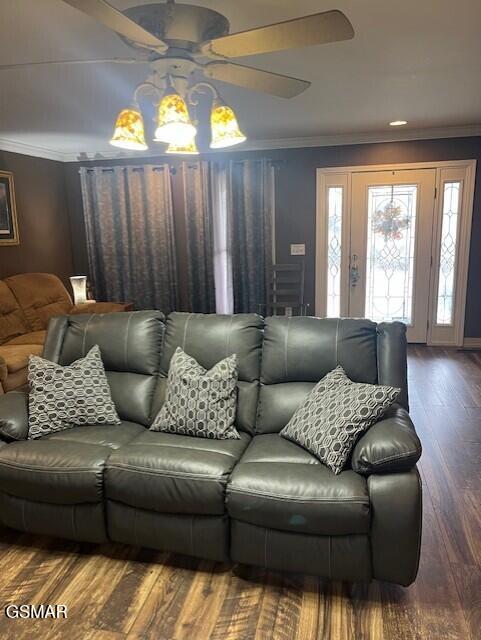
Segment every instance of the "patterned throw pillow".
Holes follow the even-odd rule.
[[[349,379],[340,365],[324,377],[312,390],[297,410],[289,422],[280,433],[280,435],[302,446],[314,455],[337,475],[341,472],[350,454],[359,435],[365,431],[380,418],[396,399],[400,392],[398,388],[354,382]]]
[[[111,397],[110,389],[105,372],[99,347],[95,345],[85,357],[74,362],[68,366],[62,366],[37,356],[30,356],[29,363],[28,378],[30,386],[29,403],[29,429],[28,438],[32,439],[75,426],[102,424],[119,424],[120,420]]]
[[[162,431],[185,435],[216,439],[239,439],[240,437],[234,425],[237,400],[237,358],[235,354],[226,358],[207,371],[193,358],[178,347],[171,360],[168,375],[166,401],[151,426],[151,431]]]

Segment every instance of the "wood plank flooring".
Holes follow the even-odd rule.
[[[0,529],[0,639],[131,640],[135,639],[174,640],[476,640],[481,639],[481,353],[411,346],[409,361],[411,412],[425,449],[420,466],[424,484],[424,523],[420,573],[414,585],[407,589],[374,581],[371,585],[331,583],[310,576],[290,575],[244,567],[230,567],[144,549],[115,545],[99,547],[30,536]],[[57,621],[7,620],[2,609],[8,602],[67,604],[70,618]]]

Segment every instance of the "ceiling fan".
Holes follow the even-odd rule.
[[[239,64],[230,59],[352,39],[355,33],[349,20],[341,11],[332,10],[231,34],[228,19],[216,11],[204,7],[186,4],[177,4],[174,0],[131,7],[122,12],[113,7],[105,0],[62,0],[114,31],[143,57],[88,60],[69,60],[8,65],[0,65],[0,70],[54,64],[84,64],[101,63],[124,64],[150,64],[150,76],[135,91],[135,99],[140,91],[164,88],[164,97],[177,94],[183,102],[187,98],[191,105],[197,104],[192,95],[208,86],[213,92],[215,106],[230,108],[222,105],[218,92],[206,79],[217,80],[241,87],[285,98],[295,97],[307,89],[311,82]],[[195,128],[185,129],[184,139],[163,139],[158,126],[155,139],[179,146],[184,144]],[[230,114],[223,113],[224,125],[234,125],[226,120]],[[201,81],[191,84],[195,76],[200,76]],[[173,104],[174,111],[180,104]]]

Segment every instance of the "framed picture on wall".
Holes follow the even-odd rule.
[[[0,246],[9,245],[19,245],[19,240],[18,226],[15,197],[13,174],[10,172],[0,171]]]

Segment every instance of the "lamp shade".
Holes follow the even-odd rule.
[[[214,104],[211,114],[211,127],[212,135],[210,147],[214,149],[227,147],[238,144],[245,141],[246,137],[240,129],[234,112],[229,106],[218,104]]]
[[[144,126],[142,115],[139,110],[132,108],[121,110],[116,121],[114,133],[110,143],[111,145],[125,149],[132,150],[147,150],[148,147],[145,141]]]
[[[74,305],[86,303],[87,299],[87,276],[71,276],[70,279],[71,284],[74,298]]]
[[[174,91],[164,96],[159,104],[157,127],[154,138],[155,141],[168,143],[178,146],[182,146],[191,143],[197,131],[191,121],[185,100],[176,92]]]
[[[178,145],[170,144],[167,149],[165,153],[171,154],[194,155],[200,155],[194,138],[192,141],[184,145]]]

